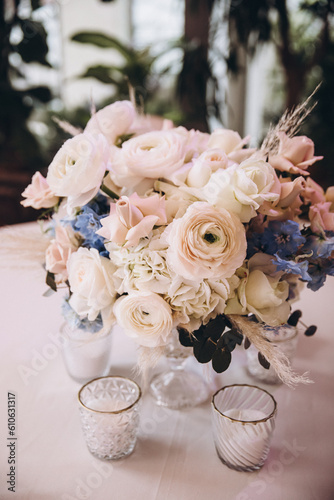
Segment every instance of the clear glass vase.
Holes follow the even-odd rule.
[[[179,342],[177,329],[173,329],[170,342],[166,348],[165,356],[169,365],[169,369],[154,376],[150,384],[150,393],[155,399],[157,404],[163,406],[173,409],[179,409],[196,406],[207,400],[209,395],[209,389],[207,385],[200,375],[194,372],[188,370],[185,366],[188,358],[192,355],[192,348],[183,347]]]
[[[269,341],[277,346],[287,357],[291,364],[296,351],[298,340],[298,328],[288,325],[283,325],[281,326],[273,327],[265,326],[265,336]],[[281,380],[272,366],[267,369],[260,364],[258,358],[258,350],[252,344],[247,350],[247,369],[250,375],[255,379],[262,382],[270,384],[282,384]]]
[[[80,383],[85,383],[95,378],[104,376],[109,373],[111,352],[111,329],[106,330],[102,329],[96,332],[92,332],[77,328],[72,328],[65,322],[61,328],[62,350],[63,360],[68,373],[72,379]]]

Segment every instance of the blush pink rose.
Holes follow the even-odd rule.
[[[314,180],[309,177],[306,179],[305,186],[302,195],[305,203],[310,203],[313,205],[327,201],[326,200],[324,192],[324,191],[321,186],[314,181]]]
[[[324,202],[310,207],[309,212],[309,217],[311,224],[311,229],[316,233],[322,232],[324,230],[334,231],[334,212],[330,212],[331,202]]]
[[[167,223],[167,219],[165,207],[165,198],[156,194],[150,197],[145,198],[141,198],[135,193],[129,197],[123,196],[115,203],[110,205],[110,215],[101,220],[102,228],[96,232],[107,239],[120,245],[124,245],[125,248],[135,245],[139,242],[140,238],[146,237],[155,225],[163,225]]]
[[[231,277],[237,268],[241,266],[246,256],[247,245],[245,232],[245,228],[238,217],[224,208],[215,208],[205,202],[194,202],[187,210],[183,217],[174,220],[165,231],[165,237],[169,246],[167,253],[167,263],[173,271],[186,279],[197,280],[208,278],[214,278],[219,279]]]
[[[280,141],[277,155],[273,155],[268,158],[270,163],[276,170],[285,171],[296,174],[309,175],[306,169],[317,161],[323,158],[322,156],[314,156],[314,144],[312,140],[305,136],[298,136],[291,138],[287,136],[284,132],[279,132],[279,139]]]
[[[50,208],[56,205],[59,201],[59,197],[54,194],[51,190],[47,181],[40,172],[36,172],[32,178],[31,184],[28,185],[22,194],[26,199],[21,201],[21,203],[25,208],[30,206],[36,209],[46,208]]]
[[[64,281],[68,278],[67,263],[72,253],[76,251],[79,245],[79,243],[71,227],[57,226],[55,232],[55,239],[52,240],[46,251],[46,270],[53,273],[57,274],[60,281]]]

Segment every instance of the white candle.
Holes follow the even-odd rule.
[[[231,418],[238,420],[251,422],[252,421],[256,421],[264,419],[267,415],[265,413],[259,410],[251,409],[230,409],[223,412],[224,414],[225,415]]]
[[[96,399],[89,401],[86,406],[93,410],[100,411],[110,412],[122,410],[123,409],[130,405],[125,401],[117,399],[107,399],[103,398],[105,399]]]

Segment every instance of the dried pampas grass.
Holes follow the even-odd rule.
[[[1,229],[0,236],[0,268],[9,268],[7,267],[24,268],[40,267],[44,264],[45,258],[45,253],[46,249],[50,243],[50,239],[42,231],[39,225],[35,223],[29,223],[12,226],[7,226]]]
[[[320,86],[320,83],[308,98],[302,103],[291,110],[286,110],[276,126],[271,126],[261,146],[260,151],[264,156],[274,155],[278,153],[279,139],[279,132],[284,132],[289,137],[294,137],[307,117],[313,110],[317,103],[310,105],[311,100],[318,90]]]
[[[229,318],[232,323],[242,334],[246,336],[269,362],[282,382],[291,387],[299,383],[309,384],[314,382],[307,378],[306,374],[300,375],[297,374],[292,371],[289,361],[285,354],[280,350],[278,346],[273,343],[268,341],[265,337],[263,328],[260,324],[250,321],[247,317],[235,315],[228,315]]]

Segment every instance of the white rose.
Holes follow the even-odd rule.
[[[97,193],[100,187],[103,177],[108,166],[108,161],[110,150],[107,142],[103,135],[93,136],[94,135],[84,133],[76,136],[66,141],[55,156],[49,167],[47,177],[47,181],[54,194],[61,197],[68,197],[68,210],[84,205],[90,201]]]
[[[211,178],[202,191],[204,198],[209,201],[214,206],[224,208],[238,215],[242,222],[248,222],[251,218],[257,216],[256,212],[265,201],[274,201],[278,200],[280,191],[280,184],[274,169],[270,164],[262,160],[249,159],[238,165],[236,164],[224,170],[219,170],[212,174]]]
[[[131,292],[129,295],[121,297],[115,302],[114,311],[118,324],[124,329],[125,334],[132,338],[140,345],[148,347],[154,347],[163,346],[167,344],[173,325],[171,309],[161,296],[154,293],[146,292]]]
[[[185,157],[185,139],[173,130],[166,131],[157,131],[149,132],[133,138],[123,143],[122,147],[114,158],[112,169],[114,182],[118,185],[118,175],[122,180],[126,175],[140,179],[147,178],[156,179],[161,177],[165,177],[179,168],[183,165]]]
[[[129,130],[135,118],[136,114],[133,104],[129,101],[118,101],[105,107],[94,114],[88,122],[85,129],[85,133],[98,134],[103,134],[106,138],[110,146],[116,143],[117,137],[121,136],[129,132]]]
[[[173,271],[186,279],[195,280],[209,278],[221,279],[231,277],[237,268],[241,266],[246,256],[247,245],[244,227],[236,216],[224,209],[218,209],[205,202],[194,202],[187,210],[183,217],[174,220],[165,231],[165,236],[169,245],[167,253],[167,262]]]
[[[273,257],[265,254],[257,254],[249,260],[249,268],[242,267],[236,272],[240,279],[240,283],[235,297],[228,301],[225,311],[226,314],[240,314],[244,315],[252,313],[261,321],[271,326],[276,326],[286,323],[290,313],[290,307],[287,301],[289,294],[289,285],[287,281],[280,281],[281,273],[267,274],[264,270],[268,271],[273,267],[271,261]],[[262,257],[263,263],[263,270],[260,269],[259,263]]]
[[[73,253],[70,257],[67,265],[69,278],[70,287],[72,294],[69,303],[76,313],[82,318],[87,317],[89,321],[94,321],[100,312],[101,313],[104,325],[111,325],[114,320],[112,310],[116,294],[113,282],[113,275],[116,269],[113,263],[107,258],[101,257],[96,249],[88,249],[80,247],[77,252]]]

